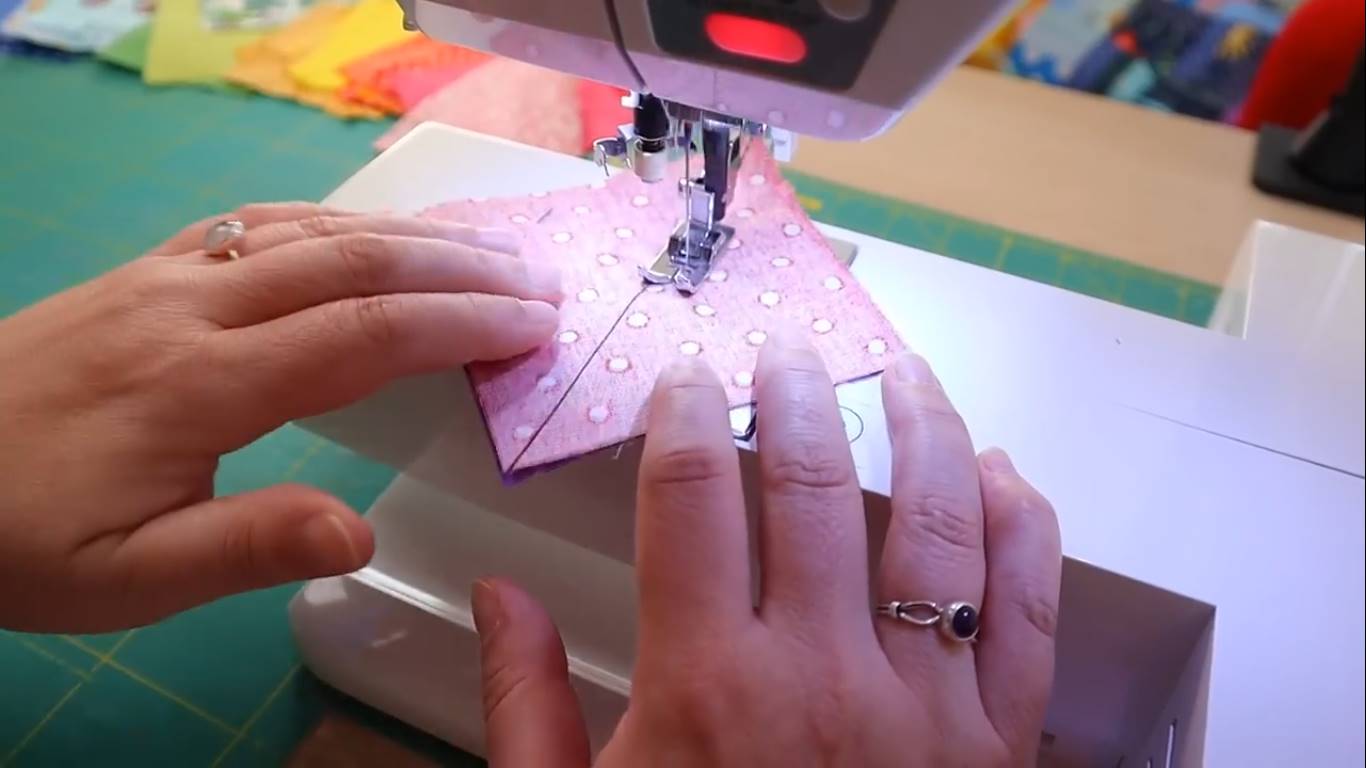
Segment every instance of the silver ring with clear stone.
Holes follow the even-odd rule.
[[[242,221],[234,219],[227,219],[214,223],[205,234],[203,248],[208,255],[234,260],[239,258],[239,253],[234,246],[238,240],[244,236],[246,228]]]
[[[973,642],[977,637],[980,621],[980,612],[972,603],[961,601],[952,602],[945,605],[930,601],[892,601],[876,606],[877,614],[922,627],[938,627],[946,638],[959,642]]]

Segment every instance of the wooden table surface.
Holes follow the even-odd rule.
[[[1217,285],[1222,284],[1242,238],[1253,220],[1265,219],[1357,242],[1363,241],[1363,220],[1264,195],[1249,182],[1256,135],[1233,127],[1183,117],[982,70],[963,68],[954,72],[886,134],[867,142],[850,144],[799,139],[792,167],[816,176],[1001,227]]]

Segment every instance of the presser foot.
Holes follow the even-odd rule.
[[[690,295],[699,290],[719,255],[734,235],[734,229],[726,225],[714,225],[710,230],[694,226],[690,234],[685,236],[687,222],[680,224],[667,245],[650,266],[640,268],[641,277],[646,283],[660,285],[673,284],[680,293]]]

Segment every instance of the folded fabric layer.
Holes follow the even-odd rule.
[[[394,86],[395,79],[404,75],[439,73],[442,86],[492,58],[488,54],[442,43],[421,36],[409,39],[351,62],[342,67],[342,73],[348,84],[340,90],[343,98],[395,114],[407,111]]]
[[[69,52],[88,53],[103,48],[131,30],[147,23],[151,17],[152,6],[149,0],[31,0],[9,14],[3,24],[4,35]]]
[[[623,91],[509,59],[498,58],[475,68],[424,99],[404,115],[375,145],[382,150],[391,145],[419,123],[432,121],[476,131],[564,153],[580,155],[586,153],[597,138],[614,134],[616,127],[629,119],[629,112],[619,104]],[[405,86],[419,89],[428,83],[416,77],[404,82]]]
[[[585,146],[578,102],[578,81],[570,76],[507,59],[496,59],[475,69],[424,100],[402,118],[376,142],[377,148],[384,150],[421,122],[434,121],[564,153],[579,154]]]
[[[381,114],[378,110],[346,101],[336,93],[305,88],[288,74],[290,63],[308,54],[325,41],[330,33],[350,12],[349,6],[335,2],[320,2],[289,24],[237,50],[235,63],[225,76],[228,81],[274,97],[293,100],[316,107],[342,118],[375,118]]]
[[[260,38],[260,33],[253,31],[213,31],[206,28],[200,20],[197,0],[159,0],[158,8],[154,18],[146,62],[143,68],[143,81],[149,84],[219,84],[235,63],[235,50]]]
[[[425,99],[489,60],[473,61],[427,69],[404,70],[393,72],[385,78],[386,85],[398,104],[400,113],[406,113],[413,110]]]
[[[757,353],[771,332],[782,327],[808,334],[838,384],[877,373],[905,347],[892,327],[809,220],[768,152],[753,146],[742,164],[730,218],[737,232],[701,291],[690,297],[661,286],[642,287],[636,267],[653,261],[682,213],[676,183],[645,184],[628,172],[596,185],[517,199],[454,202],[428,211],[427,215],[520,232],[523,258],[555,261],[565,274],[567,297],[557,338],[544,348],[510,362],[470,365],[470,375],[502,470],[509,475],[547,466],[642,434],[645,408],[657,375],[673,361],[692,356],[706,361],[721,377],[733,407],[752,402]]]
[[[289,73],[301,86],[316,91],[336,91],[347,85],[342,70],[347,64],[416,36],[419,33],[403,30],[403,12],[395,0],[360,0],[339,24],[330,30],[325,40],[307,54],[289,66]]]
[[[5,30],[11,18],[20,11],[24,0],[0,0],[0,55],[26,56],[63,59],[68,58],[73,54],[68,52],[37,45],[26,40],[8,35]]]
[[[151,23],[133,29],[96,53],[97,58],[109,64],[140,73],[145,65],[151,32]]]

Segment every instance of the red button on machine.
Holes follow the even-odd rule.
[[[780,24],[758,19],[728,13],[714,13],[707,16],[705,23],[705,31],[712,43],[722,50],[739,55],[779,63],[794,64],[803,60],[807,53],[807,46],[803,38],[795,31]]]

